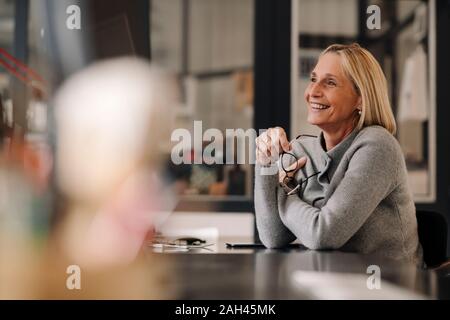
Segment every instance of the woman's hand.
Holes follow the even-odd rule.
[[[293,163],[287,168],[286,167],[286,171],[282,170],[279,170],[279,183],[282,183],[286,176],[292,177],[296,174],[299,169],[303,168],[306,163],[307,159],[306,157],[302,157]]]
[[[287,152],[291,150],[291,146],[284,129],[280,127],[276,127],[274,128],[270,128],[255,139],[256,145],[256,160],[258,164],[266,166],[271,164],[278,160],[279,156],[283,151]]]

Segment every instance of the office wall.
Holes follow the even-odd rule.
[[[358,0],[303,0],[299,0],[298,10],[298,28],[302,33],[313,34],[341,35],[343,36],[356,37],[358,33]]]
[[[189,72],[205,72],[248,66],[252,65],[253,42],[251,41],[253,33],[253,1],[249,0],[196,0],[190,1],[189,50]]]

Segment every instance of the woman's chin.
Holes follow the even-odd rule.
[[[312,125],[320,125],[324,123],[324,120],[319,117],[312,115],[308,115],[307,120],[308,123]]]

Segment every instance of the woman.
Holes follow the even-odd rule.
[[[308,122],[319,127],[321,131],[320,137],[302,136],[289,143],[285,131],[278,127],[269,129],[256,139],[255,209],[257,226],[261,240],[268,249],[282,247],[297,239],[306,247],[312,249],[338,249],[352,252],[381,254],[391,258],[412,260],[420,264],[423,254],[418,239],[414,202],[408,186],[406,167],[400,146],[393,135],[396,129],[395,121],[389,102],[385,76],[375,58],[358,44],[342,45],[335,44],[327,48],[321,55],[317,64],[311,74],[310,82],[304,94],[308,107]],[[271,174],[277,162],[283,168],[276,174]]]

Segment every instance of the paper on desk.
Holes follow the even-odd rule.
[[[295,271],[292,276],[295,285],[301,290],[310,295],[315,299],[334,300],[418,300],[427,299],[426,297],[417,293],[393,284],[387,281],[381,280],[381,284],[379,289],[369,289],[367,282],[369,275],[350,273],[316,272],[318,271]]]

